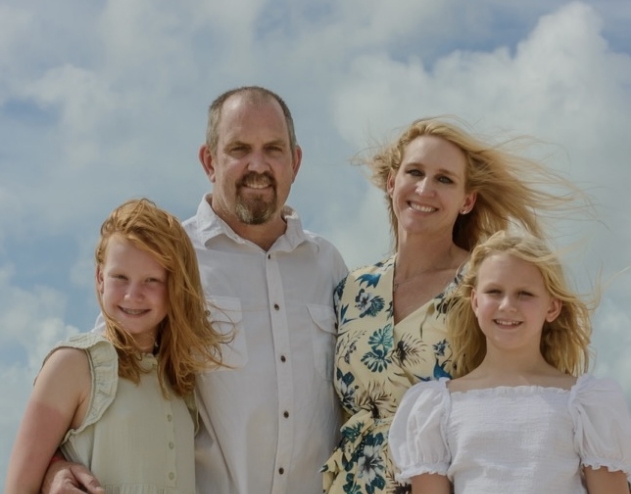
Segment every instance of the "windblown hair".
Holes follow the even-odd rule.
[[[223,106],[226,101],[234,95],[240,95],[252,102],[262,102],[266,100],[274,100],[278,102],[283,112],[288,130],[290,146],[292,153],[297,146],[297,142],[293,118],[287,105],[281,97],[275,93],[267,89],[257,86],[245,86],[230,90],[222,94],[215,99],[210,106],[208,112],[208,122],[206,134],[206,143],[212,155],[216,155],[219,138],[219,127]]]
[[[126,202],[114,210],[101,226],[100,237],[95,253],[96,266],[103,266],[109,241],[114,235],[124,238],[136,247],[149,253],[167,272],[167,314],[160,324],[157,337],[159,370],[158,374],[163,393],[167,395],[166,380],[179,397],[193,392],[196,374],[208,368],[221,365],[221,344],[227,341],[227,337],[215,331],[208,319],[208,312],[202,288],[196,255],[192,243],[177,218],[158,207],[149,199],[139,199]],[[143,371],[140,365],[141,353],[130,336],[105,310],[98,288],[97,294],[106,325],[105,335],[112,343],[116,349],[119,361],[119,376],[138,382]]]
[[[426,135],[439,137],[455,145],[464,153],[467,165],[465,180],[465,192],[477,192],[477,198],[472,210],[466,215],[459,215],[453,228],[453,240],[456,245],[468,251],[497,231],[507,229],[511,225],[516,225],[538,237],[543,237],[542,213],[561,209],[583,193],[569,181],[554,173],[535,161],[510,152],[511,145],[518,144],[516,139],[497,144],[489,144],[470,134],[448,119],[439,117],[419,119],[410,124],[394,142],[381,146],[373,156],[355,159],[360,164],[367,165],[371,171],[373,183],[385,192],[395,250],[398,246],[398,221],[393,208],[392,199],[387,192],[388,177],[394,175],[401,165],[406,147],[415,139]],[[556,194],[545,190],[553,187],[563,190],[564,194]]]
[[[500,231],[474,249],[463,280],[452,296],[446,321],[448,336],[453,353],[453,377],[460,377],[471,372],[481,364],[486,354],[486,341],[472,307],[471,300],[472,292],[477,286],[480,267],[486,259],[495,254],[505,253],[534,265],[542,275],[545,287],[551,296],[561,302],[562,307],[559,316],[553,321],[544,323],[540,345],[541,354],[547,362],[561,372],[575,376],[587,371],[589,366],[589,347],[592,328],[590,319],[591,309],[585,301],[568,287],[562,266],[557,256],[550,251],[543,241],[529,234],[518,235]]]

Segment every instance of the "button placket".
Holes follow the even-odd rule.
[[[175,425],[173,414],[173,408],[171,400],[164,399],[163,402],[163,408],[167,424],[166,442],[167,468],[167,474],[168,484],[172,487],[176,487],[176,452]]]
[[[276,254],[268,254],[266,262],[266,278],[268,290],[273,342],[276,355],[276,375],[278,394],[278,408],[279,412],[278,425],[278,445],[275,454],[275,465],[278,475],[274,476],[272,492],[285,492],[287,480],[285,473],[285,467],[289,462],[292,454],[293,436],[293,424],[288,412],[293,401],[293,378],[291,366],[291,360],[287,357],[290,346],[289,331],[285,295],[283,291],[279,265],[276,259]]]

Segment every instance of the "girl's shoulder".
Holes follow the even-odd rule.
[[[45,362],[61,359],[72,359],[76,365],[82,365],[82,369],[77,368],[77,372],[80,372],[90,380],[88,406],[80,426],[72,432],[77,433],[98,420],[113,401],[118,387],[118,360],[116,350],[110,341],[98,333],[83,333],[72,336],[67,340],[56,345],[46,357]]]
[[[99,333],[89,332],[91,333],[81,333],[73,336],[62,342],[57,343],[50,351],[43,361],[46,361],[53,354],[62,349],[70,349],[83,350],[92,355],[92,353],[117,360],[117,356],[116,351],[112,343]]]
[[[576,384],[571,391],[569,410],[574,426],[575,436],[574,441],[584,466],[589,466],[595,469],[606,467],[611,471],[620,470],[624,471],[627,476],[631,476],[631,416],[623,390],[615,380],[607,378],[599,378],[586,374],[579,377]]]
[[[448,387],[451,382],[449,378],[444,377],[437,380],[423,381],[417,383],[408,389],[404,395],[400,407],[412,406],[417,407],[419,406],[430,407],[436,406],[440,404],[447,405],[449,401],[450,391]]]
[[[571,388],[571,402],[576,405],[602,406],[607,407],[609,402],[613,401],[622,401],[626,405],[626,401],[623,389],[615,380],[607,377],[597,377],[590,374],[583,374],[577,378],[575,385]]]

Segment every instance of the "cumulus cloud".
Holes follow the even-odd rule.
[[[631,59],[627,26],[631,11],[624,0],[567,3],[563,0],[539,0],[514,4],[499,0],[424,2],[410,0],[376,1],[245,0],[237,10],[232,4],[194,0],[178,2],[110,0],[96,3],[68,0],[37,6],[15,0],[0,3],[0,132],[4,138],[0,156],[0,344],[0,396],[12,398],[0,400],[0,461],[5,458],[33,378],[49,346],[77,331],[77,308],[92,298],[92,251],[100,223],[115,206],[131,196],[147,195],[183,218],[192,214],[209,184],[197,160],[197,150],[204,138],[207,104],[223,90],[242,84],[261,84],[279,92],[291,106],[305,159],[289,201],[298,209],[307,228],[323,233],[337,244],[351,268],[386,256],[390,242],[384,198],[348,159],[422,115],[453,114],[463,117],[482,133],[528,134],[552,143],[549,163],[592,192],[603,221],[579,224],[584,247],[571,261],[574,272],[589,271],[588,280],[602,268],[604,281],[631,263],[624,247],[631,242],[631,230],[626,217],[631,201],[626,185],[631,177],[627,162],[631,152]],[[629,342],[629,314],[624,296],[631,290],[631,279],[622,274],[607,291],[596,321],[597,373],[621,378],[631,399],[630,371],[623,353]],[[32,244],[41,246],[41,254],[25,262],[18,253]],[[52,280],[43,275],[52,262],[66,278]]]
[[[33,380],[41,364],[42,360],[54,344],[78,333],[78,329],[64,322],[65,317],[66,297],[53,289],[43,286],[24,289],[14,285],[15,269],[9,265],[0,266],[0,380],[3,398],[0,402],[0,463],[3,471],[6,466],[12,442],[23,410],[29,395]]]

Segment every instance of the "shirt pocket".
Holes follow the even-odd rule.
[[[311,332],[313,347],[315,367],[322,378],[332,382],[333,379],[333,368],[335,341],[336,336],[335,323],[335,315],[331,306],[321,305],[307,304],[308,310],[314,325],[313,331]]]
[[[228,366],[219,368],[219,370],[230,370],[242,368],[247,364],[248,360],[247,342],[243,326],[243,317],[240,299],[231,297],[206,297],[210,314],[209,319],[214,329],[218,332],[225,335],[229,335],[231,339],[227,343],[222,346],[222,362]]]

